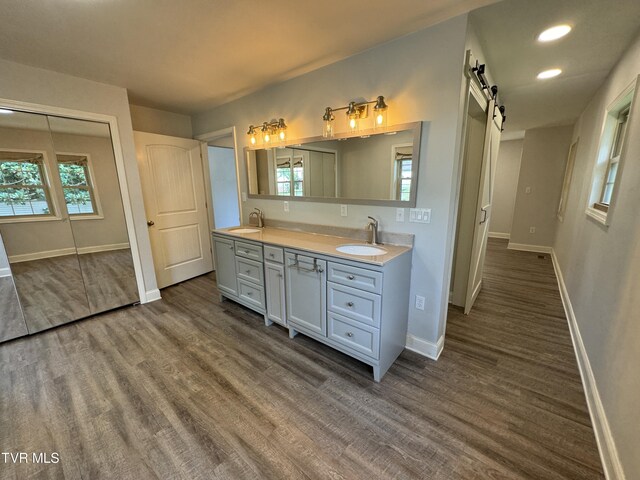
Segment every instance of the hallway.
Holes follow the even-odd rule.
[[[230,302],[219,303],[213,275],[207,275],[164,290],[162,301],[105,314],[0,346],[0,449],[4,452],[59,452],[61,461],[57,465],[1,464],[0,478],[203,478],[335,478],[362,479],[420,478],[432,480],[479,479],[603,479],[601,467],[550,259],[529,253],[508,251],[503,241],[490,241],[485,285],[469,318],[455,309],[450,311],[445,349],[438,363],[406,350],[379,385],[371,381],[369,367],[301,335],[292,341],[282,327],[264,327],[262,317]]]

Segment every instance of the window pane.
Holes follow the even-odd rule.
[[[606,184],[604,189],[602,203],[608,205],[610,204],[613,188],[613,183],[609,184],[610,183]]]
[[[290,170],[288,167],[284,168],[279,167],[278,169],[277,167],[276,173],[277,181],[280,182],[290,181]]]
[[[614,163],[613,162],[610,166],[608,175],[607,179],[607,183],[614,183],[616,178],[618,166],[618,162]]]
[[[63,188],[64,196],[67,208],[69,214],[94,213],[93,206],[91,200],[91,196],[88,190],[73,188]]]
[[[302,167],[294,167],[294,181],[302,181],[303,179],[303,172],[304,172]]]
[[[46,215],[50,213],[47,203],[44,189],[40,188],[4,188],[0,190],[0,216],[38,215]]]
[[[411,178],[411,174],[412,164],[411,160],[406,160],[401,162],[401,168],[400,172],[401,178]]]
[[[287,196],[290,195],[290,184],[291,183],[288,182],[284,183],[278,183],[277,186],[277,195],[283,195]]]
[[[294,196],[303,196],[303,182],[301,181],[298,181],[294,182]]]
[[[62,163],[58,165],[61,181],[63,186],[88,186],[85,166],[71,163]]]
[[[42,185],[42,181],[40,173],[40,168],[37,164],[31,163],[22,162],[18,165],[21,165],[22,175],[22,183],[26,185]]]

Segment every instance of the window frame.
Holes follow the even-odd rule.
[[[61,193],[63,200],[64,207],[68,216],[71,221],[82,220],[97,220],[105,218],[102,209],[97,185],[95,181],[95,176],[91,154],[87,153],[71,152],[56,152],[56,171],[59,177],[60,183]],[[70,161],[66,162],[60,162],[57,156],[69,156],[84,157],[86,160],[86,170],[88,173],[87,184],[94,209],[94,213],[69,213],[64,195],[64,188],[80,188],[78,187],[68,187],[62,184],[62,179],[60,175],[59,166],[60,163],[71,163]]]
[[[275,185],[275,195],[279,197],[291,197],[300,198],[305,197],[305,188],[307,184],[306,178],[305,178],[307,169],[306,168],[304,156],[300,155],[297,156],[292,154],[288,156],[276,156],[274,163],[274,171],[275,175],[274,179]],[[282,168],[287,168],[290,172],[290,176],[288,181],[278,181],[278,169]],[[278,193],[278,184],[289,184],[289,194],[282,194]],[[302,180],[295,180],[294,173],[296,166],[302,169]],[[302,195],[295,195],[295,183],[302,183]],[[283,162],[280,167],[279,162]],[[301,165],[295,165],[299,163]]]
[[[43,182],[42,187],[45,191],[45,195],[50,212],[49,214],[27,215],[0,216],[0,224],[11,223],[20,223],[50,221],[58,221],[62,219],[60,215],[54,188],[51,182],[51,173],[48,152],[44,150],[34,149],[6,148],[0,148],[0,152],[12,152],[39,155],[42,159],[40,163],[40,170]]]
[[[400,174],[399,174],[402,161],[397,158],[398,149],[409,147],[413,147],[413,143],[402,143],[400,144],[393,144],[391,147],[391,166],[392,170],[391,181],[391,198],[400,201],[398,197],[401,195],[401,183],[402,179]],[[413,181],[414,170],[413,166],[414,159],[413,150],[412,153],[411,159],[412,163],[411,176],[408,180]],[[411,199],[411,190],[409,193]]]
[[[639,83],[637,76],[607,107],[604,116],[591,181],[591,189],[585,212],[588,217],[606,227],[610,225],[615,207],[619,187],[623,174],[630,129],[636,101],[636,90]],[[621,143],[619,152],[614,161],[612,155],[616,147],[619,134],[620,116],[627,110],[626,131]],[[612,164],[617,164],[616,176],[612,185],[610,199],[608,205],[602,202]]]

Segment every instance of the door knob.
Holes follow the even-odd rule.
[[[147,224],[148,226],[152,226],[156,223],[154,221],[150,220],[148,222],[147,220]]]

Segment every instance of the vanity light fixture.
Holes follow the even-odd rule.
[[[561,74],[563,70],[556,68],[555,69],[551,69],[540,72],[537,76],[538,79],[543,80],[553,78]]]
[[[328,138],[332,137],[335,133],[334,124],[335,117],[334,112],[342,110],[346,110],[348,132],[357,132],[361,126],[361,120],[368,117],[368,113],[369,105],[374,104],[373,110],[374,114],[373,128],[383,128],[387,126],[388,110],[388,106],[385,102],[383,96],[378,96],[376,100],[365,102],[356,103],[355,101],[350,102],[347,106],[336,108],[326,107],[323,117],[323,137]]]
[[[557,25],[549,28],[540,33],[536,39],[540,42],[550,42],[556,40],[565,36],[571,31],[572,27],[566,23],[561,25]]]
[[[264,144],[268,144],[278,140],[282,142],[286,139],[286,132],[287,126],[283,118],[269,122],[263,122],[261,126],[257,127],[251,124],[247,132],[251,146],[256,145],[257,141],[258,131],[259,130],[262,136],[262,140]]]

